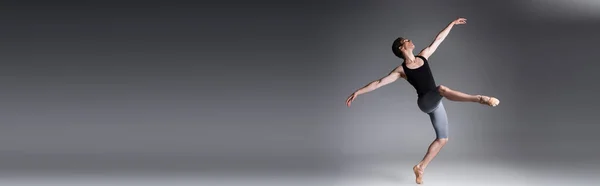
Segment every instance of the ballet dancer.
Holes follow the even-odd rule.
[[[415,46],[411,40],[401,37],[395,39],[392,45],[392,50],[395,55],[403,60],[403,63],[395,68],[387,75],[377,80],[371,82],[351,94],[346,101],[348,108],[357,96],[367,93],[389,84],[401,78],[405,79],[413,86],[417,93],[417,105],[421,111],[429,115],[431,121],[436,135],[435,139],[430,145],[423,159],[413,167],[413,171],[416,177],[416,183],[419,184],[423,183],[423,179],[424,171],[440,150],[448,141],[448,121],[446,112],[441,98],[459,102],[473,102],[495,107],[501,102],[498,99],[490,96],[480,95],[472,95],[457,91],[442,85],[436,84],[429,65],[428,59],[436,50],[449,33],[454,25],[459,25],[466,24],[467,19],[463,18],[459,18],[453,21],[438,34],[430,45],[422,50],[416,57],[413,53]]]

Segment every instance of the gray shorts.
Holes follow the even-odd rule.
[[[434,111],[436,109],[443,98],[443,97],[439,92],[439,86],[434,89],[430,91],[417,99],[417,104],[420,110],[426,113],[430,113]]]
[[[431,121],[436,134],[436,138],[439,139],[448,138],[449,133],[448,128],[448,120],[446,111],[444,106],[442,102],[443,96],[438,92],[439,86],[435,89],[418,98],[417,103],[420,110],[429,115]]]

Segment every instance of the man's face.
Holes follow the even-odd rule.
[[[411,50],[415,48],[415,46],[412,41],[408,39],[404,39],[402,42],[402,47],[405,49]]]

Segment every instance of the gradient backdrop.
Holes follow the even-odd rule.
[[[582,166],[599,161],[597,98],[599,59],[597,48],[600,19],[593,7],[542,3],[538,1],[511,1],[493,2],[469,1],[276,1],[162,1],[3,1],[0,5],[0,76],[0,169],[6,171],[109,170],[239,170],[243,168],[272,168],[339,167],[351,161],[397,159],[418,162],[435,136],[428,117],[417,109],[415,91],[406,81],[399,81],[357,98],[350,109],[343,102],[353,91],[386,74],[401,62],[391,51],[392,40],[400,36],[413,39],[418,50],[429,44],[440,30],[456,17],[467,17],[468,25],[457,25],[430,60],[437,82],[462,92],[495,96],[501,100],[500,107],[492,108],[471,103],[445,102],[450,122],[450,141],[435,161],[450,161],[454,159],[478,159],[530,165],[566,164]]]

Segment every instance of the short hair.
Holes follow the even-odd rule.
[[[399,38],[395,39],[392,45],[392,50],[395,55],[400,58],[404,60],[405,59],[402,52],[401,52],[400,48],[402,45],[405,38],[401,37],[397,37]]]

